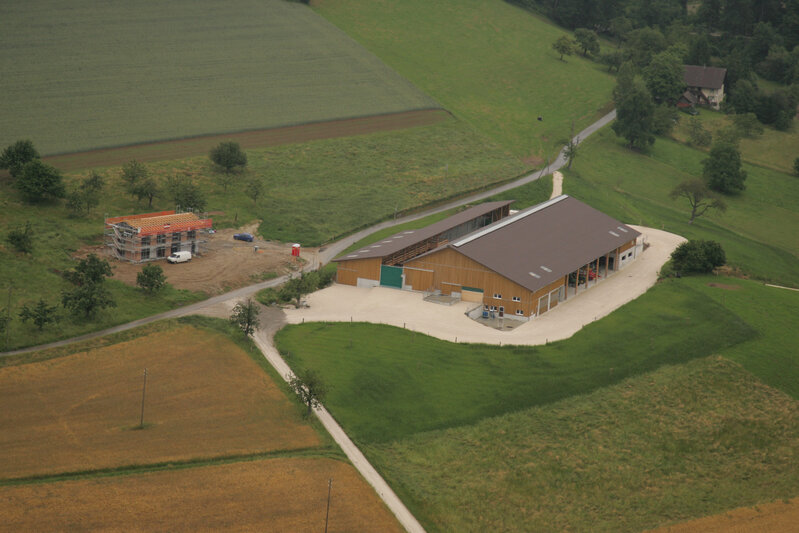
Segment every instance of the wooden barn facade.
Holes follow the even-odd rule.
[[[571,197],[564,195],[514,214],[495,217],[492,223],[456,237],[417,247],[418,239],[409,238],[405,243],[407,250],[424,250],[417,254],[409,253],[396,261],[396,250],[382,256],[379,251],[382,246],[396,242],[398,234],[373,247],[339,258],[338,282],[362,286],[382,285],[410,290],[440,293],[483,304],[485,310],[503,316],[528,319],[542,314],[622,268],[637,256],[641,247],[638,242],[639,232]],[[453,225],[448,219],[439,223],[439,228],[446,226],[457,227],[465,221]],[[497,207],[484,203],[494,213]],[[504,203],[500,213],[509,207]]]

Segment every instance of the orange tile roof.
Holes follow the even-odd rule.
[[[148,235],[161,233],[180,232],[212,227],[212,219],[201,219],[193,213],[176,213],[173,211],[165,211],[163,212],[124,216],[109,218],[105,220],[107,225],[120,223],[124,223],[132,227],[137,228],[140,235]]]

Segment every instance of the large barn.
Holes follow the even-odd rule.
[[[338,257],[337,283],[369,287],[378,285],[447,295],[483,304],[485,310],[521,319],[527,319],[544,313],[578,292],[592,286],[623,267],[637,256],[641,248],[638,231],[567,195],[566,194],[511,215],[508,202],[482,204],[421,230],[399,233],[380,242]]]

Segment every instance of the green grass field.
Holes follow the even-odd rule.
[[[792,228],[799,227],[799,180],[789,175],[753,165],[744,165],[747,172],[746,189],[741,195],[724,197],[729,209],[724,214],[709,214],[688,225],[690,210],[685,200],[671,200],[667,194],[681,181],[690,177],[701,177],[701,161],[707,157],[705,153],[660,137],[647,155],[632,152],[625,148],[609,129],[605,129],[585,142],[571,171],[565,171],[564,191],[608,214],[626,222],[660,228],[691,238],[713,239],[721,243],[727,253],[728,263],[757,278],[799,287],[799,236]]]
[[[739,366],[723,358],[710,357],[663,368],[584,395],[454,429],[426,433],[392,443],[366,445],[366,453],[429,531],[581,531],[634,532],[736,508],[795,496],[799,473],[794,465],[799,458],[799,402],[763,384]]]
[[[398,328],[367,324],[336,324],[316,323],[286,327],[277,334],[276,343],[293,368],[311,368],[319,371],[332,386],[326,405],[354,440],[362,443],[390,441],[426,431],[474,423],[481,419],[585,393],[667,364],[679,363],[707,355],[752,338],[756,331],[721,305],[677,283],[654,287],[649,293],[594,324],[589,325],[569,340],[536,347],[507,347],[455,344]],[[658,333],[642,340],[641,331]]]
[[[751,138],[742,138],[739,143],[743,159],[753,164],[765,167],[788,174],[794,174],[793,163],[799,152],[799,128],[795,124],[791,131],[779,131],[773,128],[765,127],[762,135]],[[702,122],[704,127],[715,134],[718,130],[732,126],[733,122],[730,116],[719,112],[703,109],[698,117]],[[689,135],[688,131],[689,117],[681,114],[681,119],[674,131],[672,136],[681,142],[686,142]]]
[[[309,324],[288,327],[278,334],[277,343],[292,366],[319,369],[332,387],[326,404],[429,531],[573,530],[634,531],[784,497],[794,497],[798,479],[791,465],[796,462],[799,370],[794,323],[799,313],[799,293],[735,278],[701,276],[663,281],[641,297],[568,339],[537,348],[456,345],[388,326],[356,324]]]
[[[315,9],[452,112],[521,157],[541,161],[555,154],[568,138],[572,120],[577,132],[608,111],[614,79],[598,64],[574,56],[561,63],[550,45],[566,31],[502,0],[405,0],[401,2],[386,0],[327,0],[316,5]]]
[[[156,4],[139,0],[113,5],[89,1],[64,3],[48,0],[2,4],[0,10],[5,29],[0,36],[0,69],[4,74],[0,82],[5,104],[0,109],[0,146],[5,146],[20,138],[31,138],[45,155],[213,133],[222,133],[434,107],[439,105],[305,5],[281,0],[216,2],[181,0]]]

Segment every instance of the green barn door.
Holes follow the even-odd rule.
[[[381,265],[380,285],[402,289],[402,278],[403,268],[393,266]]]

